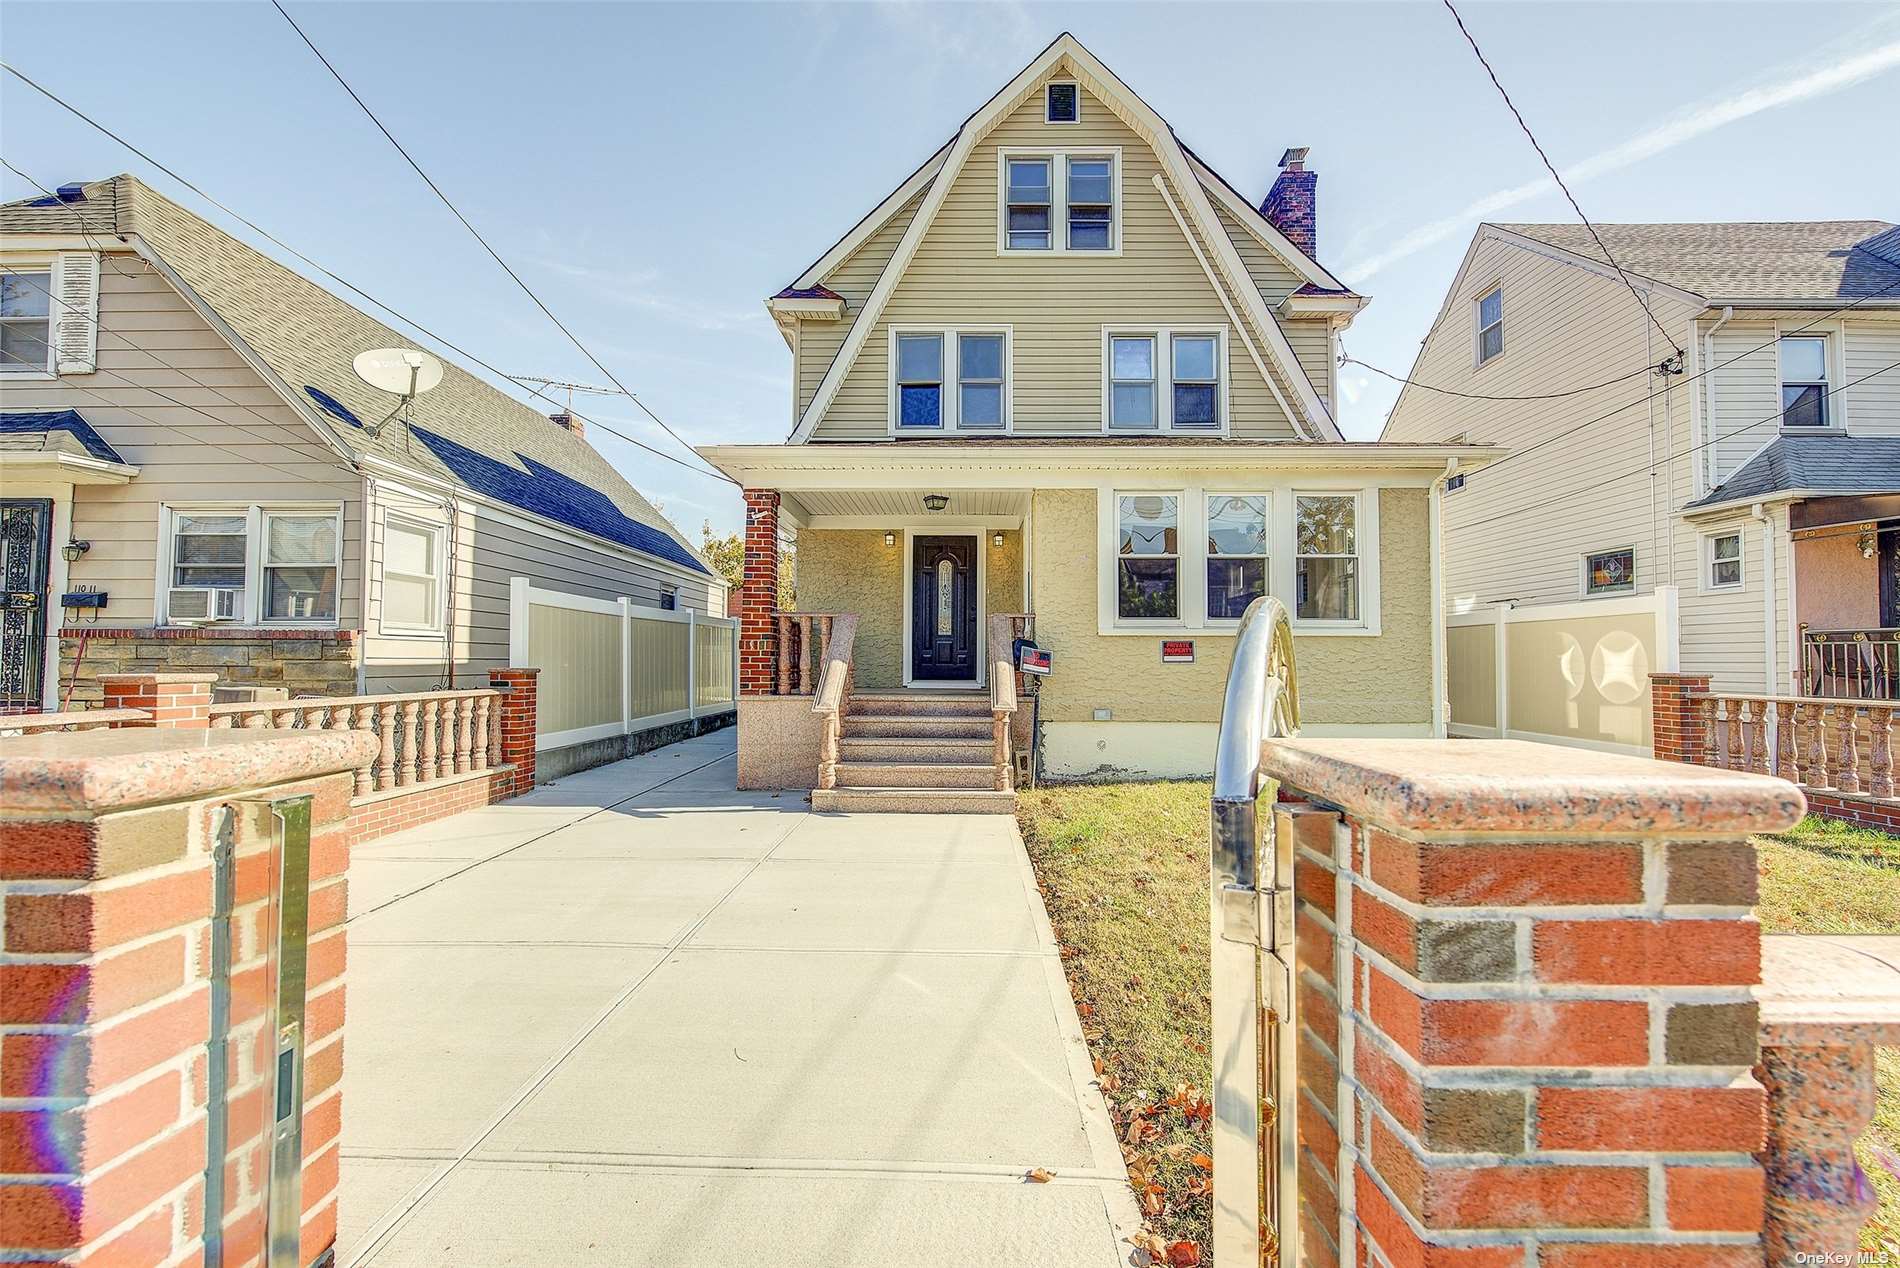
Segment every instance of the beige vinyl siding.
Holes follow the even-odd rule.
[[[1052,127],[1042,123],[1040,93],[1032,95],[973,150],[813,438],[821,440],[881,439],[888,435],[887,372],[892,327],[1012,326],[1014,432],[1021,434],[1099,433],[1102,429],[1102,327],[1168,325],[1227,331],[1231,425],[1234,435],[1289,438],[1295,434],[1242,344],[1234,338],[1221,300],[1151,179],[1160,169],[1155,153],[1106,106],[1084,90],[1080,125]],[[1122,254],[997,253],[999,148],[1080,150],[1120,146],[1118,227]],[[799,376],[802,384],[823,351],[801,346]]]
[[[920,206],[925,193],[919,193],[820,281],[846,300],[843,319],[832,322],[806,320],[799,325],[795,355],[796,396],[794,422],[809,404],[837,352],[863,310],[863,306]]]
[[[1744,322],[1738,319],[1720,328],[1705,344],[1712,344],[1711,371],[1703,382],[1709,486],[1718,485],[1735,472],[1750,456],[1779,435],[1780,387],[1776,328],[1773,324]]]
[[[7,380],[0,387],[0,403],[7,411],[76,409],[141,475],[125,486],[77,486],[73,492],[73,533],[93,548],[70,568],[69,584],[105,590],[110,600],[98,624],[109,627],[147,627],[154,622],[161,506],[189,502],[342,504],[344,538],[338,597],[338,624],[357,625],[361,587],[361,480],[160,275],[135,256],[113,253],[101,258],[98,371],[46,381]]]
[[[1846,384],[1873,374],[1866,382],[1845,389],[1834,399],[1842,405],[1848,431],[1854,435],[1900,436],[1900,369],[1886,369],[1900,362],[1900,313],[1880,321],[1872,318],[1844,323],[1844,367]]]
[[[1763,534],[1762,525],[1746,512],[1686,526],[1682,564],[1693,569],[1685,574],[1679,600],[1683,672],[1711,674],[1716,689],[1762,691],[1765,685]],[[1703,536],[1737,530],[1743,540],[1743,585],[1737,589],[1708,591],[1703,558]],[[1778,608],[1785,608],[1786,553],[1778,549],[1775,570]],[[1777,625],[1785,633],[1784,616]]]
[[[1216,203],[1215,210],[1225,231],[1245,265],[1254,284],[1271,311],[1304,282],[1284,261],[1241,224],[1223,207]],[[1328,321],[1284,318],[1275,312],[1275,319],[1294,352],[1301,368],[1311,381],[1317,393],[1331,405],[1335,402],[1333,353]]]
[[[445,653],[451,638],[457,686],[485,683],[489,668],[508,664],[511,580],[521,575],[540,588],[604,599],[631,598],[635,603],[658,607],[663,586],[677,585],[679,609],[723,616],[723,598],[718,585],[707,579],[690,580],[645,561],[529,524],[462,499],[451,546],[454,587],[449,636],[382,635],[381,631],[381,548],[385,509],[393,508],[410,517],[447,525],[449,514],[437,498],[424,498],[385,483],[377,483],[370,519],[369,621],[364,640],[365,677],[372,692],[420,690],[446,678]]]
[[[1688,499],[1688,391],[1636,372],[1669,352],[1621,283],[1494,238],[1480,241],[1447,308],[1430,332],[1412,376],[1417,382],[1463,392],[1530,396],[1618,380],[1596,390],[1555,400],[1473,401],[1409,386],[1401,395],[1383,439],[1433,443],[1458,436],[1528,452],[1471,475],[1465,487],[1445,497],[1446,598],[1454,610],[1506,601],[1523,604],[1571,601],[1582,597],[1581,566],[1587,552],[1634,545],[1638,593],[1670,581],[1670,512]],[[1474,303],[1500,282],[1504,288],[1504,353],[1475,369]],[[1652,296],[1655,317],[1685,340],[1692,311],[1674,300]],[[1672,449],[1681,493],[1672,503],[1666,487]]]
[[[1276,318],[1300,366],[1313,385],[1315,390],[1330,406],[1335,403],[1333,377],[1333,352],[1328,323],[1323,320],[1289,320]]]

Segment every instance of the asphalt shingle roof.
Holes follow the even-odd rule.
[[[50,452],[65,452],[123,465],[130,465],[76,410],[58,411],[0,411],[0,448]]]
[[[1879,295],[1900,303],[1900,228],[1882,220],[1649,224],[1600,224],[1595,226],[1618,263],[1629,272],[1714,300],[1845,300]],[[1499,224],[1500,228],[1598,262],[1607,262],[1587,229],[1582,224]]]
[[[1756,499],[1792,489],[1839,494],[1884,493],[1900,491],[1900,437],[1821,435],[1782,435],[1753,457],[1721,485],[1686,507],[1691,509]]]
[[[414,402],[410,427],[392,423],[372,438],[360,424],[388,417],[398,399],[368,386],[351,369],[355,355],[371,348],[415,346],[412,340],[166,198],[128,174],[85,185],[85,202],[60,203],[42,198],[0,205],[0,231],[137,235],[249,345],[292,390],[316,405],[343,446],[496,498],[523,510],[714,575],[692,546],[591,444],[445,358],[442,384]]]

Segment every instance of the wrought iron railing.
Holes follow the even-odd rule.
[[[1803,681],[1807,696],[1834,699],[1900,700],[1900,628],[1879,628],[1859,630],[1814,630],[1802,629]]]
[[[1261,833],[1262,746],[1268,739],[1296,734],[1299,726],[1298,688],[1290,619],[1280,600],[1266,596],[1249,606],[1237,633],[1220,725],[1211,806],[1210,897],[1211,1012],[1214,1089],[1212,1130],[1214,1259],[1221,1264],[1277,1265],[1296,1240],[1295,1051],[1292,842]]]

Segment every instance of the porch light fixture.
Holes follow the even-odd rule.
[[[1877,537],[1874,531],[1864,530],[1858,537],[1857,546],[1862,556],[1868,559],[1874,558],[1878,551]]]
[[[996,531],[992,537],[992,546],[1000,549],[1004,543],[1004,534],[1000,531]]]
[[[75,562],[88,552],[91,548],[91,541],[69,538],[69,542],[61,547],[61,554],[64,560],[69,563]]]
[[[895,533],[891,531],[887,531],[884,535],[884,544],[888,547],[893,547],[896,543],[896,537]]]
[[[926,510],[932,512],[940,512],[946,509],[949,500],[947,496],[939,493],[932,493],[924,496],[923,503]]]

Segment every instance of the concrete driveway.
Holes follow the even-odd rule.
[[[1127,1263],[1137,1213],[1016,825],[1006,816],[814,815],[801,794],[736,793],[729,730],[565,779],[532,795],[360,847],[352,864],[339,1260],[344,1265],[859,1265],[966,1268],[975,1263],[1106,1266]],[[1031,1167],[1056,1173],[1046,1185],[1024,1180]]]

